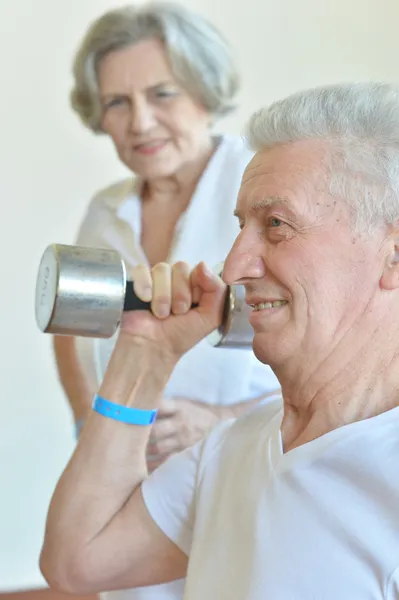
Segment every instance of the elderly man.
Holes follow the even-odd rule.
[[[41,566],[49,584],[68,592],[85,593],[153,584],[186,576],[185,600],[355,600],[399,598],[399,219],[399,90],[386,84],[345,85],[313,89],[290,97],[254,115],[248,127],[249,142],[257,153],[244,174],[236,211],[242,229],[226,261],[223,277],[226,284],[244,284],[254,332],[254,349],[260,361],[270,364],[281,382],[284,404],[267,404],[241,418],[220,424],[203,442],[176,456],[147,478],[145,452],[151,423],[165,384],[178,358],[219,324],[225,285],[201,263],[190,274],[186,265],[159,265],[150,273],[143,267],[136,269],[135,290],[144,299],[151,299],[156,317],[147,312],[126,315],[108,370],[77,448],[56,489],[49,513]],[[199,302],[199,308],[189,309],[191,302]]]

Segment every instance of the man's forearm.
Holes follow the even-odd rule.
[[[76,450],[55,491],[48,514],[46,538],[43,553],[46,557],[50,557],[54,546],[65,547],[66,557],[71,557],[71,548],[85,548],[100,534],[123,507],[135,489],[147,475],[146,460],[146,449],[150,428],[121,423],[97,414],[93,411],[89,415]],[[159,405],[163,391],[174,365],[168,363],[155,347],[150,348],[148,343],[134,342],[130,339],[119,342],[112,356],[99,393],[108,400],[124,406],[145,409],[154,409]]]

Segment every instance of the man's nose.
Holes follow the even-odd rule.
[[[257,279],[264,276],[264,263],[260,253],[259,241],[251,240],[251,235],[243,230],[238,236],[233,245],[224,263],[222,278],[226,284],[231,285],[240,283],[244,280],[251,279]]]

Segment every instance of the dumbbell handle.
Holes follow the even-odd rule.
[[[133,281],[127,281],[126,286],[124,304],[123,311],[147,310],[151,310],[151,302],[145,302],[138,298],[134,291],[133,285]],[[192,304],[192,308],[198,307],[198,304]]]

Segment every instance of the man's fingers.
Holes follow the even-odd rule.
[[[202,293],[201,289],[197,286],[197,287],[194,286],[192,290],[192,302],[195,304],[199,304],[202,294]]]
[[[172,312],[177,315],[186,313],[193,303],[199,304],[204,294],[215,294],[219,296],[223,293],[226,287],[220,277],[212,272],[210,268],[202,262],[191,271],[189,265],[181,261],[172,266],[167,263],[158,263],[150,270],[147,265],[141,264],[133,268],[132,272],[134,291],[141,300],[151,303],[152,312],[159,318],[165,318]]]
[[[203,293],[213,293],[219,291],[221,292],[226,289],[226,286],[220,277],[214,273],[212,271],[203,261],[194,268],[191,274],[191,285],[192,289],[199,289]]]
[[[207,319],[211,319],[216,328],[221,322],[225,302],[227,287],[220,277],[212,272],[204,263],[200,263],[192,272],[191,277],[191,283],[192,289],[200,290],[199,311],[207,315]]]
[[[171,266],[166,263],[158,263],[151,270],[153,285],[153,290],[151,308],[154,315],[159,318],[165,318],[169,316],[171,311],[172,293]]]
[[[151,302],[153,289],[152,276],[149,268],[145,264],[140,264],[133,268],[132,272],[133,286],[136,296],[144,302]]]
[[[192,297],[190,283],[190,267],[187,263],[179,262],[172,266],[172,311],[175,315],[184,314],[190,309],[192,302]]]
[[[189,340],[201,339],[211,331],[220,325],[222,319],[227,287],[219,276],[203,263],[198,264],[190,274],[189,264],[179,262],[172,266],[166,263],[158,263],[151,270],[145,265],[139,265],[133,270],[134,276],[134,290],[140,299],[151,302],[152,313],[159,319],[165,319],[172,314],[179,318],[179,324],[174,330],[172,324],[165,327],[172,327],[171,334],[177,333],[176,346],[179,354],[190,348],[194,344]],[[199,305],[196,316],[189,314],[193,302]],[[187,330],[184,330],[184,319],[187,319]]]

